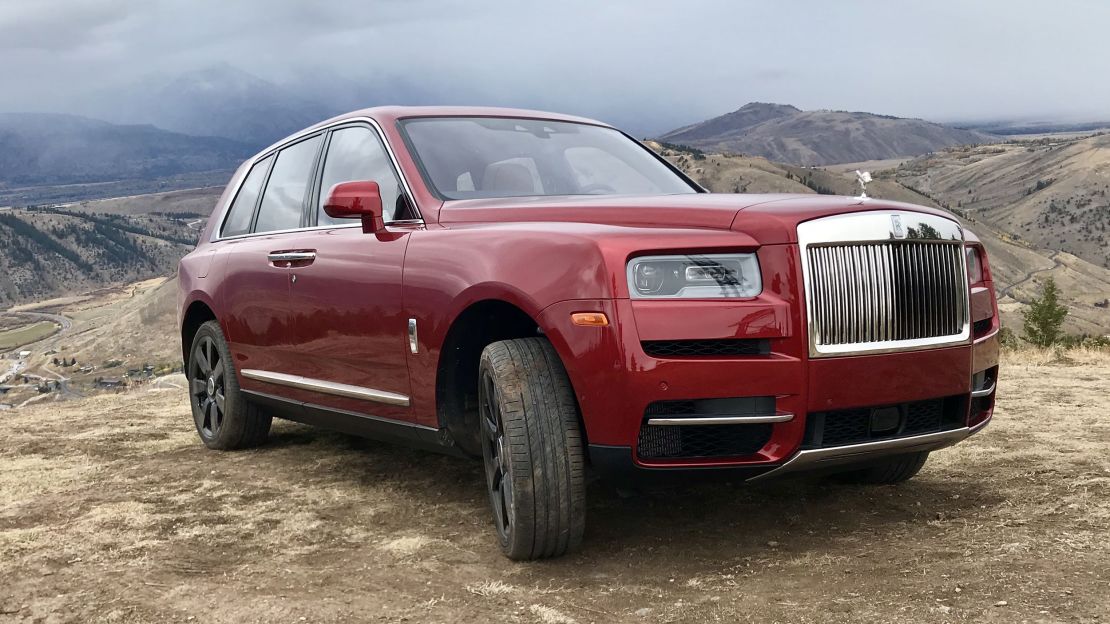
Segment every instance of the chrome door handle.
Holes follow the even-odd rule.
[[[316,258],[316,252],[275,252],[268,254],[268,260],[271,262],[300,262],[311,261]]]

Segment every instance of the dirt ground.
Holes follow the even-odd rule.
[[[196,438],[182,391],[168,386],[0,412],[0,622],[486,622],[962,622],[1107,622],[1110,609],[1110,356],[1087,354],[1053,364],[1012,355],[1003,371],[999,408],[992,426],[962,445],[936,453],[916,480],[897,487],[847,487],[813,479],[749,485],[712,485],[622,499],[600,482],[590,485],[587,536],[582,551],[550,562],[516,564],[502,558],[495,545],[477,464],[283,423],[277,424],[270,444],[251,452],[221,453],[204,450]]]

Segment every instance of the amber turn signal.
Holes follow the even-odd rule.
[[[586,326],[599,327],[608,326],[609,322],[607,317],[604,313],[596,312],[578,312],[571,315],[572,322],[576,325],[581,326]]]

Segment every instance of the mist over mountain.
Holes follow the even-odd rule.
[[[149,77],[124,87],[100,94],[92,99],[87,109],[92,116],[123,124],[149,124],[168,130],[190,135],[223,137],[244,143],[259,149],[293,132],[341,112],[341,108],[316,100],[312,91],[279,85],[227,64],[219,64],[168,77]]]
[[[160,129],[150,125],[120,125],[73,115],[33,113],[0,113],[0,187],[75,184],[132,179],[150,179],[182,173],[234,169],[251,151],[250,146],[227,138],[191,136]]]
[[[789,105],[758,103],[750,103],[730,113],[665,133],[659,138],[666,142],[691,146],[705,151],[738,153],[759,156],[781,162],[810,166],[917,156],[953,146],[991,142],[998,137],[979,131],[955,128],[918,119],[903,118],[862,112],[828,111],[804,111]]]

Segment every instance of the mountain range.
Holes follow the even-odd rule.
[[[911,157],[958,145],[994,142],[998,137],[981,131],[955,128],[918,119],[903,118],[862,112],[830,111],[805,111],[790,105],[754,102],[727,114],[668,132],[659,137],[660,141],[688,146],[709,152],[745,154],[796,165],[811,166]]]
[[[35,113],[0,113],[0,189],[7,187],[74,184],[133,179],[149,179],[182,173],[232,169],[252,152],[251,145],[223,137],[201,137],[168,131],[149,125],[119,125],[75,115]]]

